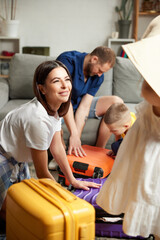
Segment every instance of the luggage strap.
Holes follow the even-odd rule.
[[[12,158],[11,157],[3,148],[0,144],[0,154],[1,154],[8,159]]]
[[[76,221],[70,208],[62,201],[56,196],[56,194],[51,193],[47,188],[50,188],[58,193],[58,194],[63,200],[71,203],[72,202],[77,199],[77,197],[64,188],[59,184],[50,179],[39,179],[37,183],[37,180],[32,178],[31,179],[22,181],[24,182],[31,187],[38,193],[42,196],[47,200],[53,204],[63,213],[65,221],[65,239],[68,240],[72,240],[74,239],[76,228],[75,230]],[[40,183],[43,185],[42,187],[39,183]],[[46,186],[46,188],[43,187],[44,186]]]

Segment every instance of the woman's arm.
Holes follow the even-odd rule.
[[[53,180],[55,180],[53,176],[51,174],[48,169],[48,155],[47,150],[38,150],[31,148],[31,153],[34,165],[35,166],[36,174],[38,178],[49,178]]]

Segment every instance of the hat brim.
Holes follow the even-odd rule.
[[[160,96],[160,34],[157,35],[152,37],[149,37],[141,40],[134,43],[127,44],[122,46],[127,55],[137,69],[143,77],[157,94]]]

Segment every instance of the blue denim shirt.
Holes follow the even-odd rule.
[[[72,95],[71,102],[72,100],[73,109],[75,110],[77,109],[82,98],[85,94],[89,94],[93,96],[96,94],[104,79],[104,75],[102,74],[101,78],[96,75],[88,78],[86,82],[84,82],[83,65],[84,59],[87,54],[88,53],[83,53],[76,51],[67,51],[69,52],[65,52],[58,56],[57,60],[61,61],[68,69],[71,75],[72,79]]]

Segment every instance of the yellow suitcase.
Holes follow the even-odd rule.
[[[77,197],[57,183],[49,179],[34,179],[33,178],[14,184],[8,189],[7,198],[7,208],[6,231],[7,240],[77,240],[81,240],[79,239],[88,240],[95,239],[95,211],[92,205],[86,201]]]

